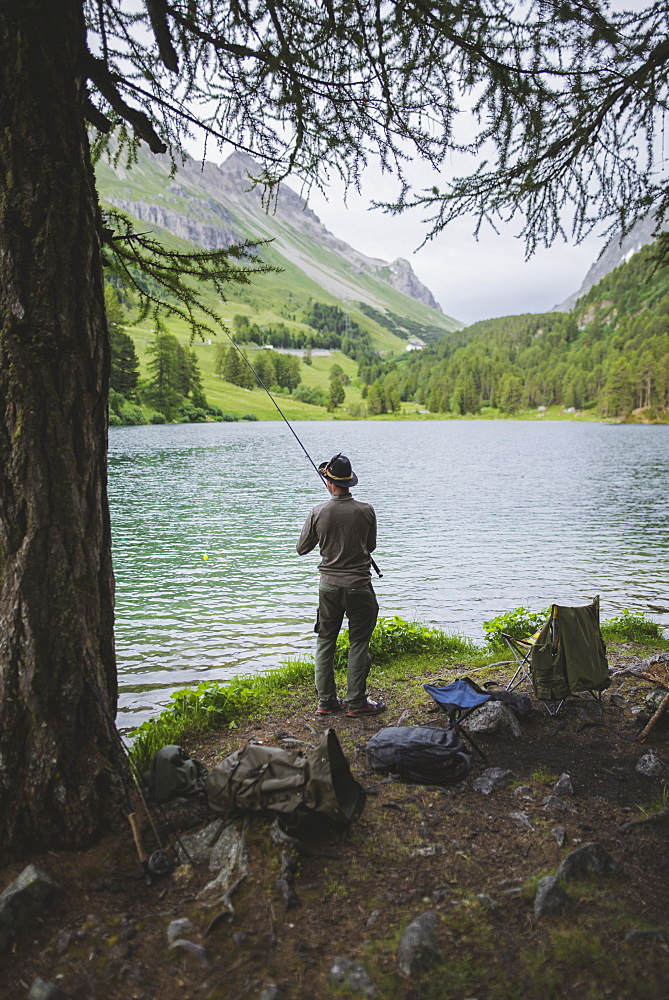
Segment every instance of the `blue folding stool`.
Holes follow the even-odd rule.
[[[485,692],[468,679],[457,679],[448,685],[440,686],[425,684],[423,686],[427,693],[432,697],[439,707],[448,717],[449,723],[463,738],[467,740],[483,760],[487,762],[487,757],[476,744],[469,733],[465,733],[461,727],[462,722],[476,709],[490,700],[492,696]]]

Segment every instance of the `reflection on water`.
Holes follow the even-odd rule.
[[[360,481],[354,495],[375,505],[379,524],[379,546],[375,557],[385,576],[375,584],[383,616],[400,615],[481,639],[481,621],[522,604],[536,610],[558,599],[577,599],[601,593],[603,617],[651,603],[667,603],[669,428],[570,423],[482,422],[336,422],[293,425],[316,463],[341,450],[350,456]],[[110,488],[116,581],[116,638],[121,690],[121,722],[138,724],[178,687],[204,679],[224,679],[241,672],[271,669],[293,654],[312,651],[318,554],[298,558],[294,545],[310,506],[328,497],[319,479],[283,423],[238,423],[110,429]]]

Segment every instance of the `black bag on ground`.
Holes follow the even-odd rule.
[[[166,745],[156,752],[150,768],[143,776],[144,791],[149,800],[158,803],[164,803],[180,797],[191,798],[205,791],[205,779],[208,771],[204,764],[189,757],[182,747],[175,745]]]
[[[322,734],[315,748],[305,753],[252,743],[226,757],[211,769],[206,780],[206,788],[210,809],[228,815],[238,811],[275,812],[285,828],[307,832],[310,824],[316,829],[323,822],[344,825],[358,818],[365,804],[365,791],[353,777],[334,730],[330,728]]]
[[[367,748],[367,761],[370,767],[379,772],[395,774],[409,781],[422,784],[445,784],[459,782],[467,776],[471,767],[471,757],[458,733],[453,728],[439,728],[420,726],[397,727],[385,727],[374,735]]]

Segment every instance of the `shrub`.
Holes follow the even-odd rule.
[[[396,656],[412,653],[427,653],[469,651],[473,648],[473,642],[458,636],[449,635],[441,630],[414,622],[408,622],[398,617],[387,619],[379,618],[370,641],[370,654],[375,664],[386,662]],[[338,637],[335,658],[335,668],[346,666],[349,646],[349,630],[343,630]]]
[[[150,423],[155,425],[162,424],[166,424],[166,418],[164,414],[158,411],[154,411],[149,418]]]
[[[250,676],[237,676],[227,683],[203,682],[196,687],[175,691],[170,698],[170,705],[159,714],[147,720],[132,733],[133,744],[130,753],[133,768],[137,774],[149,766],[156,752],[164,745],[177,744],[199,732],[226,725],[230,728],[236,728],[236,720],[247,718],[267,703],[276,704],[277,692],[289,690],[293,685],[304,682],[313,677],[313,663],[306,661],[291,661],[266,674]]]
[[[110,410],[108,414],[108,422],[109,426],[121,426],[123,422],[122,421],[119,415],[112,410]]]
[[[493,647],[503,645],[504,641],[502,636],[503,632],[519,640],[532,634],[542,627],[552,612],[550,607],[538,612],[531,612],[522,606],[483,622],[483,628],[488,644]]]
[[[310,405],[326,406],[328,401],[328,396],[323,390],[317,387],[311,387],[300,385],[294,390],[293,394],[294,398]]]
[[[122,424],[133,426],[146,423],[144,414],[141,408],[135,405],[125,402],[120,408],[119,414]]]
[[[663,638],[663,631],[661,626],[657,623],[647,619],[644,613],[633,613],[624,609],[619,616],[604,621],[601,627],[602,633],[608,640],[615,640],[624,639],[643,642]]]
[[[181,409],[179,416],[180,422],[206,422],[207,414],[203,408],[194,406],[188,402]]]
[[[258,418],[256,414],[251,413],[249,414],[242,415],[242,420],[249,421],[258,421]]]

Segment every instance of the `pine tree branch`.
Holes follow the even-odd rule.
[[[97,131],[108,135],[113,129],[113,124],[92,102],[89,96],[87,96],[84,103],[84,117]]]
[[[151,26],[158,48],[161,60],[167,69],[176,74],[179,70],[179,60],[170,35],[167,17],[167,3],[163,0],[145,0],[145,4],[150,20]]]
[[[158,325],[161,315],[172,315],[185,321],[191,329],[191,337],[215,335],[225,324],[220,314],[206,300],[204,290],[208,286],[225,302],[225,288],[231,284],[248,284],[254,275],[279,272],[278,268],[265,264],[258,256],[258,249],[272,241],[248,241],[215,251],[177,251],[166,247],[146,233],[135,233],[130,219],[116,209],[103,211],[104,227],[101,237],[108,251],[107,266],[121,281],[134,289],[140,301],[139,322],[151,309]],[[249,262],[239,266],[232,261]]]
[[[165,153],[168,147],[160,138],[156,132],[148,116],[143,111],[130,107],[123,99],[116,86],[117,79],[108,69],[102,60],[98,59],[88,52],[85,61],[85,68],[88,79],[94,84],[119,117],[131,124],[137,133],[149,146],[153,153]]]

